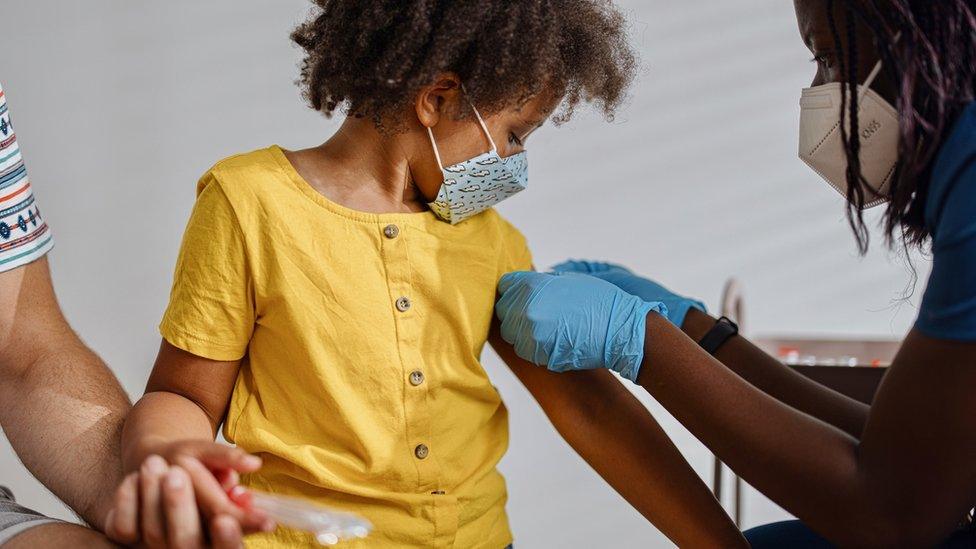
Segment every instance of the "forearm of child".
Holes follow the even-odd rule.
[[[123,433],[123,464],[126,472],[138,469],[147,457],[154,454],[163,455],[168,446],[176,441],[198,440],[213,441],[215,436],[215,428],[211,423],[206,413],[194,402],[179,394],[164,391],[146,392],[138,402],[128,416]]]
[[[649,412],[628,390],[606,370],[555,374],[518,358],[512,347],[500,338],[496,324],[489,342],[535,398],[563,438],[623,497],[678,546],[715,547],[745,546],[745,542],[739,531],[702,481]]]
[[[191,354],[163,341],[154,367],[147,385],[146,393],[133,408],[125,423],[122,448],[123,462],[126,471],[136,470],[147,456],[154,454],[165,455],[164,449],[178,441],[213,441],[228,406],[241,361],[215,361]]]
[[[135,491],[120,489],[116,496],[120,513],[127,509],[126,539],[166,540],[168,529],[162,514],[145,511],[174,505],[173,490],[189,491],[200,512],[207,521],[209,533],[230,531],[233,537],[257,531],[270,531],[274,526],[262,512],[242,508],[233,503],[226,492],[237,483],[239,473],[255,472],[262,461],[240,449],[214,442],[215,435],[227,408],[241,361],[222,362],[206,359],[179,349],[163,341],[145,393],[130,413],[123,428],[122,458],[125,471],[133,471],[125,482],[138,484],[139,511],[137,522],[133,517],[133,505],[122,505],[125,495]],[[189,480],[189,486],[174,488],[168,483],[169,494],[160,489],[161,480],[174,478],[169,472],[180,468]],[[184,520],[192,522],[199,520],[191,515]]]

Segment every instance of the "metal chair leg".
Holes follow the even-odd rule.
[[[735,278],[731,278],[726,282],[721,299],[721,314],[726,317],[738,323],[741,329],[744,324],[744,313],[742,285]],[[741,528],[743,511],[742,490],[742,480],[733,472],[732,512],[734,521],[736,526]],[[713,493],[721,505],[722,501],[722,481],[723,475],[722,470],[724,466],[717,456],[715,457],[713,471]]]
[[[721,505],[722,500],[723,470],[723,463],[716,457],[714,457],[712,490],[715,497]]]
[[[743,510],[742,493],[742,480],[738,475],[734,475],[734,522],[737,528],[741,529],[742,525],[742,514]]]

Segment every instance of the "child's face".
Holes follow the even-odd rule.
[[[523,105],[509,107],[494,113],[480,112],[499,154],[503,158],[522,152],[530,135],[548,119],[561,100],[561,96],[549,94],[533,98]],[[460,119],[450,116],[440,116],[433,130],[443,166],[449,166],[475,157],[489,150],[490,144],[472,111],[472,106],[460,91],[450,99],[454,104],[444,106],[444,112],[466,112],[467,116]],[[419,138],[422,142],[418,147],[418,157],[413,168],[414,182],[424,196],[430,199],[436,196],[443,182],[443,176],[435,158],[425,128],[421,128]]]

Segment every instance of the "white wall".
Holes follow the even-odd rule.
[[[629,104],[610,125],[591,112],[562,128],[545,128],[531,139],[531,189],[501,208],[530,237],[540,269],[568,257],[600,257],[624,262],[714,306],[723,280],[734,273],[745,282],[747,293],[750,332],[816,332],[889,336],[905,333],[914,317],[916,299],[897,305],[911,278],[902,261],[893,261],[878,247],[865,259],[857,258],[838,196],[795,159],[797,98],[815,70],[797,35],[790,2],[774,0],[709,1],[628,0],[621,3],[630,15],[645,67]],[[305,109],[293,84],[298,56],[286,36],[308,7],[303,0],[235,0],[170,2],[3,0],[0,72],[34,186],[58,241],[52,258],[55,280],[66,313],[84,338],[111,364],[132,396],[140,395],[159,341],[155,328],[165,304],[176,250],[192,202],[195,179],[218,158],[274,143],[294,148],[321,142],[336,125]],[[520,547],[664,547],[668,542],[612,492],[555,434],[526,392],[492,354],[484,360],[512,410],[512,449],[503,464],[512,491],[509,508]],[[68,512],[27,475],[6,446],[0,449],[0,481],[12,487],[26,504],[64,518]],[[710,454],[661,409],[644,398],[700,474],[709,474]],[[773,505],[753,492],[746,501],[748,525],[785,516]]]

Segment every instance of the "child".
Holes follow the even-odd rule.
[[[619,13],[599,0],[400,1],[318,0],[316,12],[292,36],[307,54],[302,68],[303,90],[312,107],[330,116],[343,108],[347,116],[339,131],[319,147],[289,152],[276,146],[222,160],[203,176],[178,261],[170,303],[160,327],[164,340],[145,395],[127,422],[124,445],[130,467],[153,453],[173,461],[181,440],[213,438],[221,422],[227,439],[264,460],[261,471],[242,477],[244,486],[309,499],[366,516],[376,528],[363,547],[506,547],[513,541],[505,511],[506,485],[496,466],[508,444],[506,408],[478,361],[492,327],[496,283],[505,272],[532,268],[524,237],[490,207],[524,188],[527,180],[524,143],[561,104],[563,119],[582,98],[595,102],[609,116],[622,98],[634,66]],[[490,341],[540,403],[566,440],[633,504],[679,543],[738,543],[739,533],[644,408],[606,372],[558,377],[521,362],[494,332]],[[310,546],[310,536],[282,528],[250,539],[252,547]],[[203,508],[220,493],[203,473],[190,471]],[[633,498],[637,484],[661,488],[653,502]],[[691,525],[712,522],[709,532]]]

